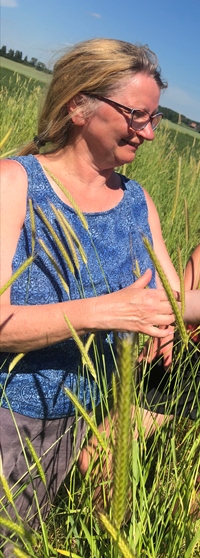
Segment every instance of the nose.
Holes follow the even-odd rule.
[[[151,122],[147,122],[149,123],[141,130],[138,130],[136,134],[142,137],[146,140],[148,141],[152,141],[153,140],[155,136],[152,126]]]

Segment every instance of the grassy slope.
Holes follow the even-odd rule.
[[[188,126],[184,126],[177,124],[174,123],[166,119],[164,119],[164,122],[167,128],[168,127],[170,129],[177,131],[175,132],[186,134],[196,138],[199,140],[200,140],[200,134],[189,127]]]
[[[13,71],[11,72],[18,73],[24,75],[28,78],[31,78],[41,82],[47,83],[50,79],[50,74],[47,74],[41,71],[39,71],[35,68],[24,64],[18,63],[12,60],[2,57],[0,57],[0,66],[7,69]]]

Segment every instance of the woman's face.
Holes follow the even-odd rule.
[[[135,131],[129,127],[130,115],[117,110],[112,106],[103,101],[99,101],[98,106],[79,131],[81,134],[82,142],[93,165],[100,169],[113,168],[133,161],[137,150],[145,140],[152,141],[154,138],[154,133],[150,121],[142,131]],[[160,95],[160,90],[157,84],[153,78],[143,73],[139,73],[132,78],[120,80],[119,89],[106,97],[133,109],[142,109],[147,111],[152,115],[156,113],[158,108]]]

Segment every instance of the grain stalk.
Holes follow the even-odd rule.
[[[187,349],[188,346],[188,337],[187,333],[182,316],[177,303],[171,287],[164,271],[151,245],[147,238],[143,237],[143,241],[146,248],[151,258],[164,288],[173,311],[175,315],[177,324],[179,329],[182,340]]]
[[[178,266],[179,272],[180,286],[180,290],[181,308],[181,315],[184,316],[185,308],[185,291],[184,278],[184,274],[182,262],[181,252],[179,246],[178,249]]]
[[[57,210],[57,212],[60,217],[61,221],[64,226],[69,232],[69,233],[73,239],[77,247],[83,262],[83,263],[87,264],[87,256],[78,237],[63,213],[62,214],[61,210]]]
[[[38,471],[38,473],[44,485],[46,486],[46,479],[45,474],[41,465],[40,460],[38,457],[36,452],[29,438],[27,437],[26,436],[25,440],[29,451],[31,455],[36,467]]]
[[[38,206],[37,205],[37,209],[40,216],[43,222],[52,236],[53,239],[55,243],[62,255],[69,269],[74,276],[75,274],[74,267],[70,258],[64,246],[51,224],[44,213],[42,209]]]
[[[71,252],[71,254],[76,268],[79,272],[80,267],[78,257],[75,248],[74,243],[72,237],[69,232],[69,231],[65,225],[64,224],[59,212],[54,205],[55,204],[50,203],[51,208],[55,215],[57,220],[61,227],[62,231],[64,234],[66,238],[68,246]]]
[[[86,348],[85,347],[76,331],[70,322],[70,321],[66,315],[64,315],[65,320],[71,333],[73,338],[76,343],[83,358],[85,363],[87,364],[90,374],[92,375],[95,380],[97,380],[96,372],[94,368],[94,366],[89,356]]]
[[[33,262],[34,258],[33,256],[30,256],[18,269],[6,283],[0,289],[0,296],[10,287],[27,268],[32,262]]]
[[[134,361],[133,356],[136,334],[125,334],[122,338],[118,338],[117,346],[118,350],[119,387],[118,389],[117,406],[117,416],[116,439],[114,453],[114,481],[112,515],[113,523],[117,530],[119,530],[125,515],[127,507],[127,492],[129,473],[129,450],[131,426],[131,413],[132,393],[133,371]]]
[[[172,211],[172,218],[171,216],[172,223],[173,223],[176,213],[179,196],[180,185],[181,173],[181,165],[182,159],[183,158],[179,157],[178,162],[178,173],[176,187],[175,197],[174,204]]]
[[[124,558],[136,558],[136,555],[132,553],[127,543],[119,533],[118,531],[112,524],[107,516],[101,513],[98,515],[103,526],[110,535],[115,543],[117,543],[117,545]]]
[[[71,390],[66,387],[65,386],[64,391],[78,411],[88,425],[91,430],[96,437],[102,449],[106,452],[107,450],[107,445],[104,439],[99,430],[90,416],[81,404],[75,394],[71,392]]]
[[[49,175],[52,179],[59,187],[66,196],[73,208],[79,217],[82,224],[85,229],[88,230],[88,225],[87,221],[85,217],[81,211],[79,207],[76,203],[73,197],[70,192],[66,189],[59,179],[46,167],[44,166],[43,168]]]
[[[185,236],[186,246],[188,246],[189,236],[189,221],[188,206],[187,201],[188,200],[184,199],[184,203],[185,217]]]
[[[29,204],[30,219],[31,225],[31,241],[32,251],[32,255],[34,255],[35,245],[36,234],[35,221],[33,206],[33,203],[31,199],[28,200]]]
[[[3,146],[6,142],[11,134],[12,130],[12,129],[11,127],[2,139],[1,138],[0,145],[0,150],[1,150]]]
[[[69,288],[58,265],[54,258],[47,247],[45,243],[42,239],[39,239],[38,241],[41,246],[51,262],[59,278],[66,293],[69,295]]]

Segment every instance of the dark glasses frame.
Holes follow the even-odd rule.
[[[143,109],[133,109],[126,106],[101,95],[95,94],[88,94],[88,96],[98,99],[112,106],[118,110],[122,110],[130,114],[130,118],[129,127],[136,131],[138,131],[142,130],[147,126],[150,121],[152,123],[151,124],[153,131],[157,128],[161,121],[163,117],[163,113],[159,112],[154,115],[152,115],[147,111]],[[140,125],[138,122],[138,124],[134,122],[134,113],[137,113],[135,112],[145,114],[147,115],[147,121]]]

